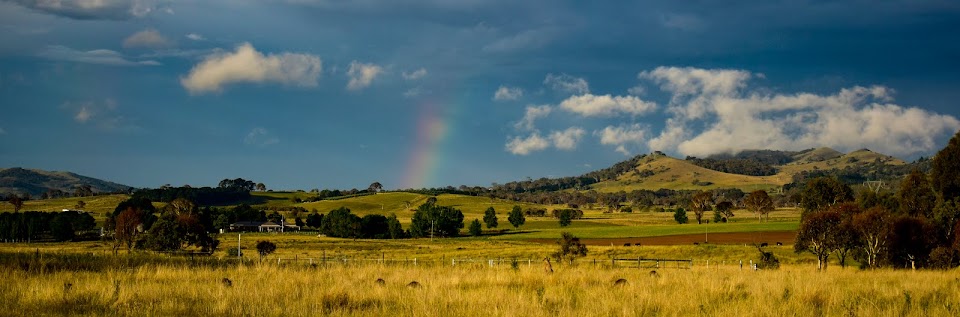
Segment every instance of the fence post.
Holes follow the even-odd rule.
[[[415,266],[417,266],[417,258],[415,258],[413,259],[414,265]]]

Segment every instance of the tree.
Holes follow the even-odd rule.
[[[713,202],[713,193],[710,191],[701,191],[693,196],[691,200],[691,208],[693,211],[698,224],[702,224],[702,219],[705,212],[711,209],[711,206]]]
[[[386,216],[375,214],[370,214],[363,216],[360,220],[360,237],[368,239],[385,239],[390,237],[389,231],[388,220]]]
[[[757,216],[759,221],[762,215],[768,215],[770,211],[774,210],[774,203],[766,191],[760,190],[756,190],[747,195],[744,199],[744,205]]]
[[[733,210],[734,204],[728,201],[722,201],[715,206],[714,211],[715,209],[714,216],[714,222],[717,223],[722,222],[726,222],[730,218],[734,216]]]
[[[14,206],[14,213],[19,212],[19,211],[23,206],[24,203],[22,199],[18,196],[14,194],[13,194],[8,198],[7,202]]]
[[[837,179],[830,177],[819,177],[808,181],[801,192],[801,199],[800,204],[804,210],[801,218],[813,212],[825,210],[829,207],[836,204],[853,200],[853,192],[851,188]]]
[[[508,221],[517,229],[525,223],[525,217],[520,206],[515,204],[512,209],[508,216]]]
[[[890,238],[889,260],[895,265],[906,268],[915,268],[926,264],[927,257],[933,248],[933,243],[935,239],[932,235],[935,230],[935,228],[925,220],[925,218],[902,216],[895,219],[892,223]]]
[[[75,236],[75,232],[73,228],[72,221],[66,211],[55,216],[54,216],[50,224],[51,232],[55,240],[60,241],[67,241],[72,240]]]
[[[423,237],[432,236],[444,237],[457,236],[464,225],[463,221],[464,217],[460,210],[447,206],[441,206],[426,203],[419,206],[412,217],[410,229],[410,234],[415,237]]]
[[[473,236],[480,236],[482,233],[482,226],[481,222],[477,219],[473,220],[475,221],[472,221],[469,227],[469,233]]]
[[[797,253],[808,251],[816,256],[818,260],[818,270],[826,270],[828,259],[833,250],[834,238],[838,230],[841,221],[840,214],[835,211],[824,211],[811,214],[802,220],[794,246]]]
[[[378,192],[382,190],[383,188],[382,184],[378,182],[373,182],[373,183],[369,185],[368,190],[371,192]]]
[[[197,206],[194,202],[188,199],[180,197],[171,201],[169,205],[172,210],[178,215],[193,214]]]
[[[388,231],[391,239],[397,239],[404,238],[406,235],[402,227],[395,214],[391,214],[387,219]]]
[[[261,183],[257,183],[255,186],[257,188],[255,189],[262,192],[267,190],[265,184]]]
[[[141,211],[133,207],[129,207],[116,217],[115,223],[114,244],[114,253],[116,253],[120,246],[125,244],[128,251],[132,248],[135,236],[138,234],[138,228],[142,223],[141,217],[142,219]]]
[[[321,214],[320,214],[315,211],[306,217],[306,225],[309,227],[320,229],[322,225],[322,221],[325,215]]]
[[[925,174],[918,169],[913,169],[909,175],[902,181],[898,193],[900,204],[900,210],[903,214],[914,217],[924,217],[928,219],[932,218],[932,214],[937,201],[936,196]]]
[[[488,229],[492,228],[496,228],[498,225],[498,218],[497,218],[495,209],[492,207],[488,207],[485,212],[484,214],[483,221]]]
[[[438,200],[436,196],[431,196],[426,199],[425,204],[429,204],[431,205],[436,204]]]
[[[833,238],[832,247],[836,254],[838,261],[842,268],[846,266],[846,260],[851,251],[858,249],[861,243],[860,238],[852,222],[852,217],[843,217]]]
[[[351,213],[350,209],[345,207],[341,207],[331,211],[329,213],[322,217],[321,232],[326,235],[331,237],[348,238],[361,238],[361,232],[360,217]]]
[[[86,204],[83,200],[78,200],[74,207],[78,210],[82,210],[85,208]]]
[[[568,209],[563,209],[558,211],[558,215],[559,223],[560,227],[565,227],[570,225],[571,224],[573,215],[572,214],[572,210]]]
[[[674,213],[674,217],[675,221],[679,224],[684,224],[688,222],[687,211],[682,208],[677,208]]]
[[[277,248],[275,244],[269,241],[265,240],[260,240],[262,241],[257,241],[256,246],[257,251],[259,256],[261,263],[263,258],[264,257],[275,252]]]
[[[932,186],[941,199],[946,200],[951,200],[960,197],[960,130],[951,139],[946,147],[937,153],[931,162]]]
[[[852,223],[860,238],[861,242],[860,247],[866,263],[867,267],[874,268],[879,267],[879,262],[880,256],[886,253],[890,234],[892,229],[890,220],[892,216],[889,211],[881,207],[877,206],[869,209],[862,213],[853,216]]]
[[[577,257],[586,256],[588,251],[586,246],[580,242],[580,239],[567,232],[562,232],[561,237],[557,242],[559,250],[551,255],[559,262],[565,259],[572,265],[574,261]]]

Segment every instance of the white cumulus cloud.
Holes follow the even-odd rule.
[[[763,77],[743,70],[713,70],[690,68],[661,67],[652,71],[640,73],[639,77],[660,84],[661,89],[672,94],[669,110],[671,116],[658,136],[648,140],[650,150],[676,151],[683,155],[704,156],[720,153],[732,153],[747,149],[771,149],[794,150],[825,146],[845,151],[867,148],[887,154],[905,156],[933,151],[938,147],[937,139],[960,129],[960,120],[952,116],[934,113],[923,109],[895,104],[892,90],[881,86],[845,88],[834,94],[795,93],[791,94],[773,93],[760,89],[748,89],[747,81],[753,77]]]
[[[608,126],[601,130],[593,132],[594,134],[600,137],[601,144],[608,145],[616,146],[616,151],[626,155],[630,154],[626,147],[627,144],[636,145],[641,145],[647,140],[648,128],[639,124],[631,124],[633,125],[615,126]]]
[[[535,130],[535,121],[548,115],[552,112],[552,108],[548,105],[534,106],[536,105],[527,105],[524,116],[520,121],[515,124],[515,128],[523,130]]]
[[[352,61],[347,72],[347,76],[350,78],[347,87],[348,90],[359,90],[368,87],[376,77],[383,72],[383,67],[370,63],[361,63],[356,61]]]
[[[554,131],[550,134],[550,138],[555,148],[562,150],[571,150],[575,149],[580,140],[585,133],[584,129],[577,127],[572,127],[562,131]]]
[[[415,80],[420,79],[424,77],[428,74],[427,70],[425,68],[421,68],[411,72],[404,72],[401,74],[404,79],[409,80]]]
[[[523,90],[518,87],[509,87],[502,85],[495,91],[493,98],[494,101],[498,101],[517,100],[523,96]]]
[[[588,82],[583,78],[577,77],[563,73],[559,75],[555,75],[549,72],[544,80],[543,84],[559,92],[573,94],[586,94],[590,92]]]
[[[533,152],[544,150],[550,146],[550,142],[546,139],[542,137],[536,131],[526,138],[522,138],[518,136],[509,140],[505,146],[506,150],[511,153],[517,155],[527,155]]]
[[[645,114],[653,111],[657,108],[655,103],[645,101],[635,96],[627,96],[593,95],[588,93],[583,95],[573,96],[570,97],[560,103],[560,108],[583,116],[613,116],[618,114],[639,115]]]
[[[174,46],[174,42],[164,36],[155,29],[147,29],[133,34],[126,38],[123,43],[123,48],[139,48],[160,49]]]
[[[185,77],[181,77],[180,82],[191,94],[199,94],[209,92],[220,92],[226,84],[245,82],[256,83],[273,82],[291,86],[310,87],[316,86],[322,70],[322,63],[320,58],[314,55],[294,53],[285,53],[265,55],[257,50],[249,43],[243,43],[232,52],[220,52],[209,55],[202,61],[191,69],[190,73]]]

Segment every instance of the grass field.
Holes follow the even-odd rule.
[[[150,315],[183,316],[220,315],[283,316],[331,315],[340,316],[625,316],[663,315],[668,316],[957,316],[960,312],[960,273],[956,271],[911,271],[836,269],[817,273],[811,265],[788,266],[776,271],[741,270],[735,266],[696,266],[691,269],[659,269],[654,277],[646,269],[614,268],[584,263],[573,266],[554,263],[554,274],[544,273],[541,263],[493,266],[482,263],[453,266],[385,266],[377,264],[333,264],[321,266],[260,264],[238,265],[210,261],[176,264],[167,261],[151,264],[140,259],[126,260],[122,257],[101,259],[108,264],[81,271],[65,270],[49,255],[44,266],[31,266],[29,256],[17,256],[20,264],[14,267],[9,254],[3,254],[0,278],[17,283],[0,283],[0,299],[6,311],[21,315]],[[625,279],[624,285],[614,285],[617,279]],[[407,287],[414,280],[420,287]]]

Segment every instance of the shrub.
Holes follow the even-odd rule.
[[[473,236],[480,236],[482,233],[482,226],[481,222],[477,219],[474,219],[476,220],[472,221],[469,227],[469,233]]]
[[[256,246],[261,262],[263,257],[275,252],[277,248],[275,244],[269,241],[263,240],[257,242]]]
[[[586,256],[588,247],[580,242],[580,239],[567,232],[561,232],[561,238],[556,242],[559,246],[559,250],[552,255],[559,262],[565,259],[567,259],[571,265],[576,257]]]
[[[684,224],[688,222],[688,219],[686,210],[682,208],[677,208],[674,212],[674,217],[675,221],[679,224]]]

